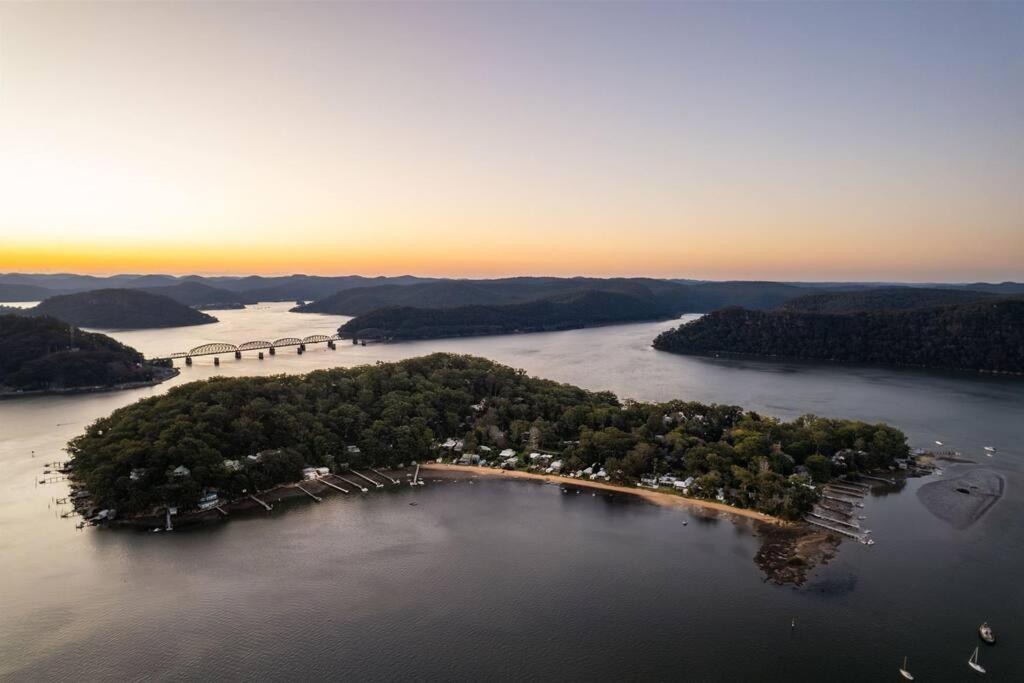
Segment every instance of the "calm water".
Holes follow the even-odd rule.
[[[223,358],[219,369],[206,357],[163,386],[127,392],[0,401],[0,678],[15,680],[253,679],[466,679],[499,678],[758,680],[892,680],[904,654],[919,680],[965,681],[975,675],[966,666],[981,619],[993,623],[1000,644],[980,652],[990,680],[1024,680],[1024,596],[1019,577],[1024,551],[1023,447],[1024,381],[1003,378],[783,363],[723,361],[666,355],[649,349],[650,339],[672,323],[651,323],[557,333],[311,350],[300,357],[287,350],[267,360]],[[557,487],[506,481],[443,483],[357,498],[330,497],[319,505],[300,504],[197,531],[169,535],[85,530],[58,516],[52,501],[67,490],[60,484],[37,485],[43,462],[61,458],[60,447],[93,419],[173,384],[210,376],[306,372],[318,368],[398,359],[440,350],[478,354],[550,378],[639,399],[685,398],[734,403],[786,418],[808,412],[891,422],[904,429],[918,447],[938,439],[979,462],[945,467],[947,478],[983,466],[1007,477],[1007,495],[975,525],[958,532],[926,512],[913,492],[929,480],[913,480],[901,494],[872,497],[865,510],[878,544],[870,548],[850,543],[802,589],[767,585],[751,560],[759,544],[747,526],[593,496],[561,494]],[[200,327],[111,333],[151,356],[214,341],[240,342],[334,331],[343,317],[291,314],[287,304],[266,304],[244,310],[215,312],[222,322]],[[982,445],[998,446],[996,457],[984,457]]]

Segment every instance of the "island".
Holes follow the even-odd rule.
[[[721,309],[659,335],[653,342],[654,349],[675,353],[717,356],[728,355],[811,360],[1015,374],[1024,373],[1024,298],[998,298],[960,305],[889,310],[858,311],[847,313],[823,313],[798,310],[753,311],[740,308]]]
[[[54,318],[17,315],[0,315],[0,389],[0,396],[22,396],[35,393],[63,393],[137,387],[156,383],[178,374],[169,364],[147,362],[139,352],[102,334],[85,332]]]
[[[406,340],[552,331],[667,318],[672,314],[653,297],[619,292],[586,290],[527,303],[500,305],[476,305],[431,309],[408,307],[388,307],[355,317],[339,328],[339,336],[356,340]]]
[[[92,510],[115,510],[119,520],[159,518],[163,509],[200,510],[201,501],[229,501],[304,478],[306,472],[334,472],[359,467],[392,467],[401,463],[435,461],[564,476],[628,487],[662,488],[678,496],[749,510],[783,520],[798,520],[816,505],[820,485],[833,477],[890,466],[909,452],[903,432],[887,425],[809,416],[786,422],[734,406],[678,401],[644,403],[528,376],[525,372],[472,356],[437,354],[397,362],[317,371],[304,376],[215,378],[174,387],[164,395],[144,399],[95,422],[69,443],[70,469],[76,488]]]
[[[48,298],[27,312],[32,315],[45,315],[54,317],[76,326],[103,329],[132,329],[174,327],[206,324],[216,322],[216,318],[178,302],[169,297],[140,290],[124,289],[100,289]]]

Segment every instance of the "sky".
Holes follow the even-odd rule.
[[[101,3],[0,3],[0,272],[296,273],[481,277],[527,274],[805,280],[964,281],[1024,279],[1024,3],[374,3]]]

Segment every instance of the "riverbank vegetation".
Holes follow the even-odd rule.
[[[888,426],[806,416],[788,423],[736,407],[683,401],[640,403],[528,376],[524,372],[476,357],[436,354],[395,363],[317,371],[305,376],[215,378],[172,388],[167,394],[142,400],[96,422],[68,445],[74,477],[99,506],[130,514],[147,513],[162,505],[194,506],[202,490],[215,489],[225,498],[299,479],[303,466],[382,466],[441,458],[495,465],[501,451],[508,467],[537,468],[543,454],[544,469],[572,472],[604,468],[611,480],[629,485],[653,473],[693,478],[686,495],[713,499],[780,517],[797,518],[817,499],[811,480],[831,476],[832,456],[844,449],[854,449],[842,466],[860,470],[887,465],[908,453],[904,434]]]
[[[652,342],[655,348],[663,351],[708,355],[731,354],[930,368],[1015,373],[1024,372],[1024,299],[1003,299],[996,301],[944,307],[907,310],[833,314],[793,311],[764,312],[733,308],[716,311],[697,320],[661,334]]]
[[[109,387],[126,384],[152,381],[162,374],[169,373],[170,369],[147,364],[139,352],[101,334],[84,332],[52,317],[28,317],[20,315],[0,315],[0,394],[15,391],[61,391],[78,388]]]

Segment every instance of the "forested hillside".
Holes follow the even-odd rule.
[[[998,295],[987,292],[959,289],[922,288],[912,287],[885,287],[851,291],[816,293],[803,296],[790,300],[781,306],[781,310],[837,314],[857,312],[908,310],[914,309],[954,305],[999,299]]]
[[[170,327],[194,325],[216,322],[216,318],[196,310],[167,297],[139,290],[121,289],[104,289],[53,297],[44,301],[29,311],[36,315],[48,315],[78,326],[107,329],[128,329]]]
[[[893,311],[851,313],[842,315],[791,311],[759,312],[736,308],[720,310],[660,335],[654,341],[654,347],[664,351],[710,355],[730,354],[996,372],[1024,373],[1024,300],[1008,299],[960,306]]]
[[[75,479],[90,491],[97,505],[127,513],[147,513],[166,505],[194,506],[204,488],[214,487],[226,498],[300,479],[302,466],[383,466],[438,457],[437,442],[452,437],[462,439],[466,454],[510,448],[526,461],[531,448],[556,453],[567,471],[599,463],[615,481],[629,483],[655,470],[694,477],[690,496],[725,499],[732,504],[796,519],[816,500],[810,477],[823,481],[831,475],[828,456],[848,447],[861,451],[847,460],[851,469],[883,466],[908,453],[905,437],[899,430],[884,425],[806,416],[788,423],[730,406],[678,401],[657,404],[621,401],[613,395],[530,377],[523,372],[481,358],[436,354],[393,363],[318,371],[305,376],[217,378],[175,387],[164,395],[148,398],[97,421],[69,445]]]

